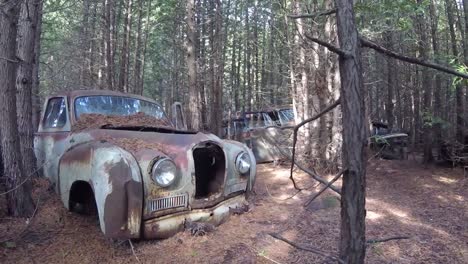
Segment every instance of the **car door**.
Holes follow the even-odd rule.
[[[69,110],[67,97],[59,96],[47,98],[45,102],[40,122],[38,127],[38,131],[35,135],[34,140],[34,144],[35,152],[39,168],[42,167],[44,175],[49,178],[52,182],[56,183],[58,178],[58,163],[60,158],[65,150],[65,143],[70,133],[71,129],[69,114]]]

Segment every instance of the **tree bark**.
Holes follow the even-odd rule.
[[[220,0],[215,0],[214,15],[214,24],[213,47],[213,77],[214,79],[212,89],[212,97],[213,103],[211,108],[212,110],[211,118],[212,128],[212,132],[217,135],[221,137],[221,133],[223,112],[222,102],[223,86],[224,65],[223,58],[223,41],[224,37],[223,32],[222,5]]]
[[[0,120],[0,126],[2,157],[4,169],[4,174],[6,177],[7,199],[8,213],[14,216],[29,216],[33,212],[34,206],[31,196],[31,186],[30,182],[24,173],[21,154],[17,122],[16,93],[15,84],[17,63],[16,52],[17,25],[18,21],[20,6],[16,1],[9,0],[0,2],[0,48],[0,79],[3,85],[0,85],[0,107],[1,111]]]
[[[37,9],[38,14],[35,32],[34,57],[32,73],[32,119],[33,131],[36,132],[40,121],[40,115],[42,106],[41,104],[39,92],[39,86],[40,82],[39,78],[40,58],[41,43],[42,23],[43,1],[39,1]]]
[[[387,86],[386,109],[386,117],[388,124],[389,128],[393,128],[394,124],[394,105],[393,101],[394,97],[394,85],[396,77],[393,64],[393,60],[389,58],[385,58],[386,62],[387,70]],[[384,34],[384,40],[388,49],[393,49],[393,33],[387,30]]]
[[[424,148],[423,157],[423,163],[429,163],[433,161],[432,146],[432,128],[428,119],[432,117],[432,109],[431,105],[432,99],[432,86],[431,77],[432,77],[428,68],[424,67],[422,70],[422,85],[424,90],[423,99],[423,144]],[[424,14],[417,15],[417,32],[419,36],[418,47],[419,52],[421,60],[425,61],[429,59],[428,52],[430,48],[426,32],[427,28]],[[418,4],[421,5],[423,0],[417,0]]]
[[[36,160],[34,152],[33,141],[32,97],[33,71],[33,65],[35,58],[34,50],[35,46],[36,31],[38,15],[38,2],[31,0],[25,0],[21,5],[20,15],[18,24],[17,45],[17,57],[21,62],[18,66],[16,76],[17,104],[17,118],[22,158],[24,173],[27,175],[36,176]]]
[[[464,128],[463,115],[464,111],[463,106],[463,87],[461,84],[457,84],[455,93],[456,99],[456,137],[457,141],[463,144],[464,142],[464,131],[463,133]],[[450,35],[450,40],[452,47],[451,46],[453,55],[457,62],[460,63],[460,57],[458,53],[458,50],[455,29],[455,23],[453,15],[453,10],[452,1],[448,0],[445,0],[448,23]]]
[[[132,0],[126,0],[126,8],[124,22],[123,40],[121,52],[120,70],[119,79],[119,90],[122,92],[128,92],[129,90],[128,84],[129,74],[128,70],[129,68],[129,47],[131,31],[132,17]]]
[[[337,9],[337,21],[338,39],[341,47],[353,56],[347,58],[341,55],[339,60],[341,81],[341,90],[343,121],[343,166],[346,170],[343,175],[343,180],[341,204],[340,258],[346,263],[364,263],[365,251],[365,218],[366,214],[365,205],[366,183],[366,157],[365,148],[367,140],[366,129],[364,95],[362,79],[362,72],[360,58],[360,46],[358,34],[356,27],[352,0],[335,0],[335,5]]]
[[[104,16],[105,24],[104,28],[105,50],[105,65],[104,65],[106,73],[106,88],[112,90],[114,89],[114,46],[113,40],[114,28],[113,18],[114,0],[104,0],[104,8],[105,12]]]
[[[186,10],[187,30],[186,53],[186,60],[188,71],[188,81],[189,103],[189,111],[188,126],[190,129],[198,131],[200,128],[199,92],[197,80],[197,63],[195,53],[196,36],[195,19],[195,9],[194,0],[186,0]]]
[[[435,146],[438,152],[438,156],[440,156],[442,140],[442,130],[440,121],[442,120],[441,110],[442,108],[441,97],[442,83],[440,73],[436,73],[435,77],[434,90],[434,116],[436,120],[434,127]],[[439,63],[438,57],[440,53],[439,44],[437,39],[437,35],[438,21],[437,12],[434,0],[431,0],[430,7],[431,27],[432,47],[435,58],[434,59],[435,63]]]
[[[144,0],[138,0],[138,18],[136,38],[135,53],[134,72],[134,76],[133,93],[136,94],[142,95],[143,90],[142,83],[142,77],[143,73],[142,68],[142,55],[143,43],[142,32],[143,22],[142,24],[144,14],[143,9]]]

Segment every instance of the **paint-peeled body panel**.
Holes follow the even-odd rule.
[[[93,157],[92,176],[91,181],[94,189],[99,216],[101,228],[103,232],[107,237],[116,238],[138,238],[140,235],[140,226],[142,217],[143,197],[143,188],[139,168],[135,160],[131,154],[118,147],[112,146],[95,149]]]
[[[60,161],[59,179],[60,185],[60,194],[64,204],[68,209],[70,190],[74,182],[78,181],[82,181],[90,183],[94,193],[100,224],[101,230],[107,237],[118,238],[138,238],[140,234],[140,229],[143,199],[143,191],[142,182],[138,165],[132,155],[126,151],[120,148],[107,143],[92,141],[77,145],[65,152]]]

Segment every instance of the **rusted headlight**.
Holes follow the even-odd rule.
[[[153,165],[152,172],[152,178],[159,186],[164,187],[170,186],[175,180],[176,178],[176,166],[173,161],[168,158],[164,158],[159,160]]]
[[[251,160],[249,154],[245,152],[241,152],[237,157],[235,162],[236,168],[241,174],[245,174],[248,172],[249,172],[251,165]]]

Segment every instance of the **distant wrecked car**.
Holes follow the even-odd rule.
[[[383,158],[387,159],[391,159],[404,160],[408,159],[408,134],[404,133],[394,130],[390,130],[387,124],[381,122],[374,121],[372,124],[372,128],[370,140],[370,146],[377,154]]]
[[[106,237],[123,239],[132,238],[165,238],[183,229],[185,221],[204,221],[217,225],[224,221],[232,209],[245,206],[247,193],[251,191],[255,181],[256,171],[255,159],[251,150],[243,144],[235,141],[223,140],[212,134],[180,130],[185,124],[180,104],[173,108],[173,121],[168,118],[160,105],[150,99],[139,96],[103,90],[80,90],[58,94],[46,99],[38,132],[35,136],[35,151],[39,162],[44,162],[44,174],[55,184],[55,188],[66,208],[77,211],[97,211],[101,229]]]
[[[291,154],[293,125],[294,115],[291,109],[281,109],[281,111],[271,110],[253,111],[241,113],[239,117],[224,122],[224,133],[223,138],[231,138],[237,141],[244,143],[251,148],[256,159],[257,163],[276,161],[285,159]]]

